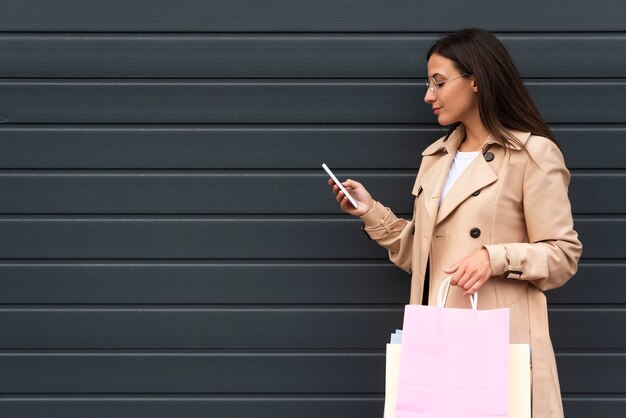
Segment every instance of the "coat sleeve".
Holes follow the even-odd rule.
[[[527,143],[527,149],[534,160],[527,163],[524,176],[523,191],[523,207],[529,243],[507,243],[483,246],[488,250],[493,275],[520,280],[529,280],[541,290],[549,290],[563,285],[576,273],[578,261],[582,251],[582,245],[573,226],[573,221],[568,193],[570,174],[565,165],[562,153],[555,143],[546,138],[533,136]]]
[[[369,237],[388,250],[390,260],[399,267],[408,272],[411,270],[412,245],[414,228],[414,222],[399,218],[388,208],[376,201],[373,207],[365,214],[360,217],[364,223],[363,229]]]

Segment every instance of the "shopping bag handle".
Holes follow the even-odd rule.
[[[451,282],[452,276],[445,278],[439,287],[438,296],[438,307],[445,307],[450,286]],[[469,296],[471,304],[473,310],[477,310],[478,292],[476,292]]]

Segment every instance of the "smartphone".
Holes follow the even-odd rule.
[[[345,188],[329,168],[324,162],[322,166],[327,173],[348,199],[355,208],[359,208],[358,204],[347,191]]]

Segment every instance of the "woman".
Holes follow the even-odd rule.
[[[573,227],[571,208],[567,193],[570,177],[561,152],[550,130],[533,103],[507,51],[493,35],[480,29],[467,29],[452,34],[436,42],[428,53],[428,80],[424,101],[431,106],[439,124],[451,127],[447,134],[426,148],[412,192],[415,197],[412,221],[397,218],[392,211],[373,199],[363,185],[353,180],[342,183],[360,205],[355,209],[333,181],[328,181],[342,210],[363,220],[366,233],[388,250],[390,261],[412,274],[410,303],[436,304],[436,291],[444,278],[453,276],[447,306],[469,308],[468,295],[480,290],[479,309],[510,308],[510,343],[531,344],[532,362],[532,409],[534,418],[562,417],[563,413],[554,353],[549,336],[546,299],[543,291],[561,286],[576,272],[582,246]]]

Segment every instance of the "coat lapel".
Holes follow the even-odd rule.
[[[448,170],[453,159],[453,154],[448,153],[438,160],[424,177],[422,183],[426,209],[430,218],[435,220],[439,207],[439,201]]]
[[[438,211],[436,221],[437,224],[441,222],[463,202],[475,192],[496,181],[498,177],[491,167],[489,162],[486,161],[482,155],[478,155],[467,168],[454,184],[445,197]],[[447,176],[448,169],[444,175]]]
[[[464,136],[464,129],[462,125],[453,132],[447,140],[434,143],[424,151],[422,155],[433,155],[439,153],[444,153],[424,175],[421,180],[421,186],[423,189],[425,204],[429,218],[433,220],[436,218],[439,207],[439,201],[449,168],[454,157],[454,154]]]

